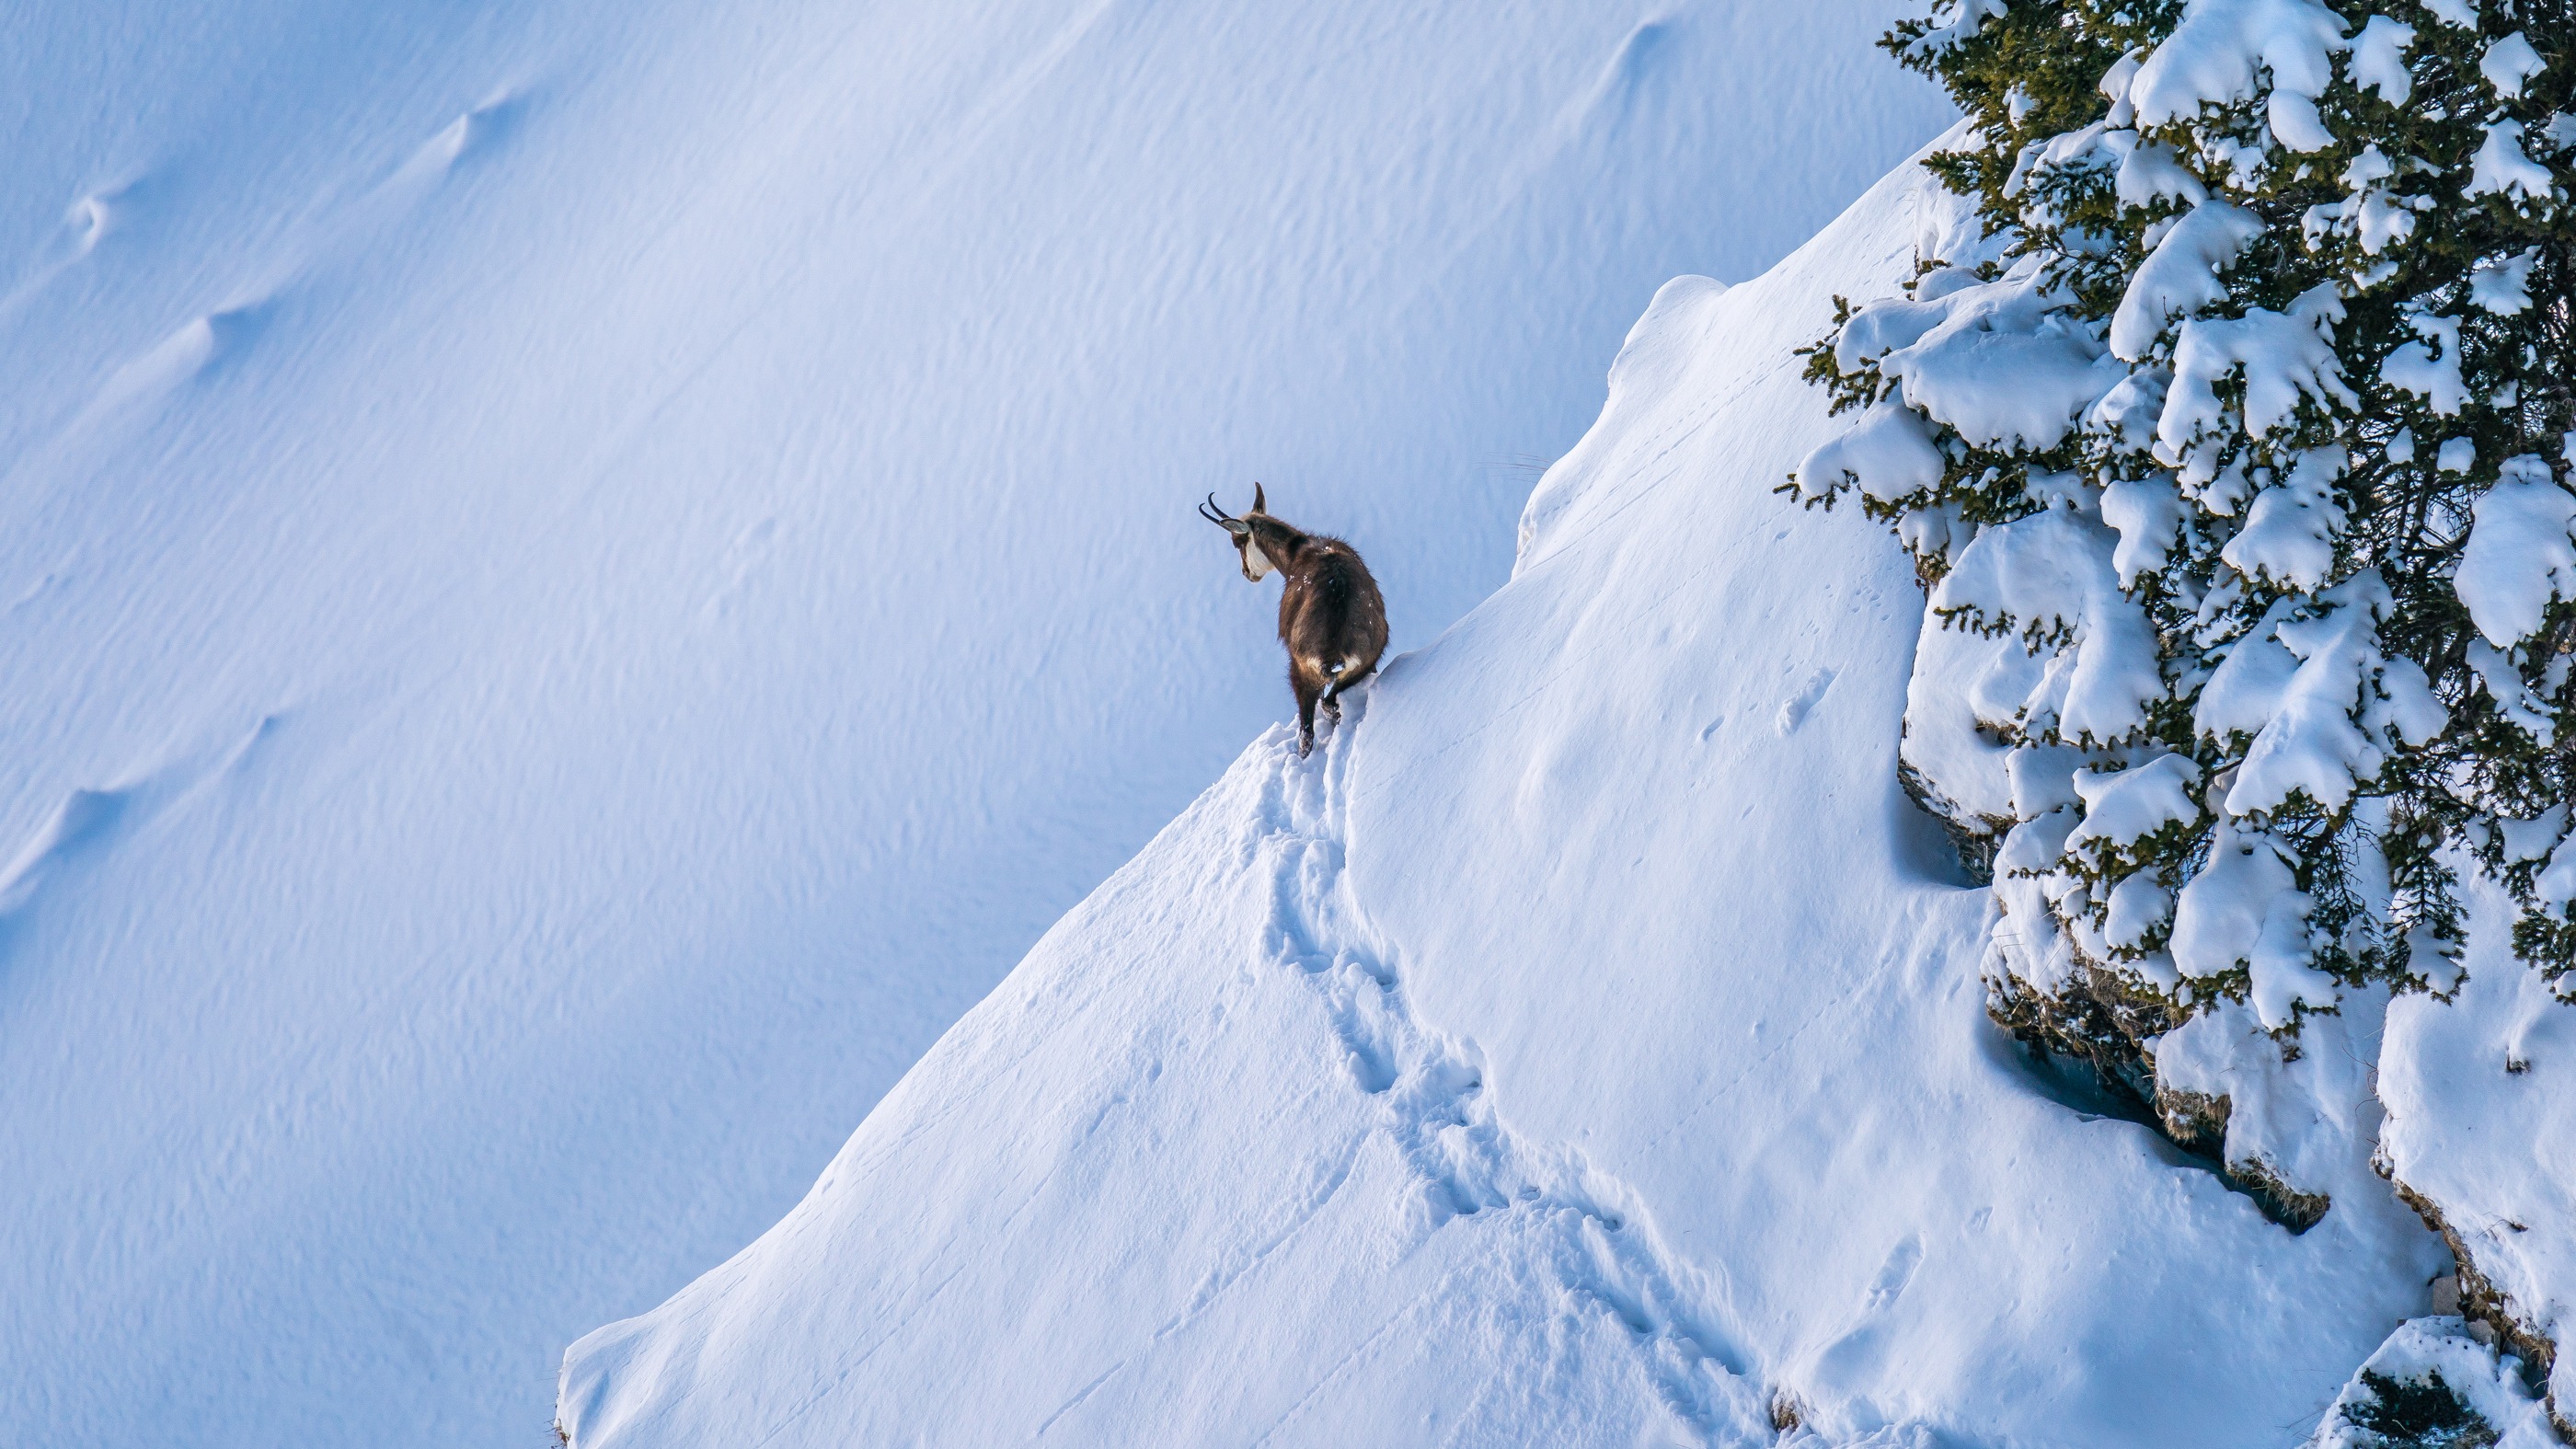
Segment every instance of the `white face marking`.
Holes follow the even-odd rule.
[[[1247,536],[1238,545],[1242,563],[1242,571],[1249,581],[1258,582],[1275,568],[1265,551]]]

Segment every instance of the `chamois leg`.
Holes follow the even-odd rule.
[[[1314,717],[1320,691],[1303,672],[1292,665],[1290,677],[1299,712],[1299,752],[1301,759],[1311,752],[1314,739]]]
[[[1323,693],[1320,702],[1328,716],[1337,723],[1341,717],[1339,696],[1369,676],[1374,666],[1355,673],[1336,675],[1330,685]]]

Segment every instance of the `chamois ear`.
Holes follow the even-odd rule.
[[[1266,513],[1266,502],[1261,484],[1256,481],[1255,490],[1255,498],[1252,509],[1253,513]]]

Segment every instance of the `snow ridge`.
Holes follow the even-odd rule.
[[[0,67],[15,119],[0,195],[0,561],[0,763],[0,888],[0,1141],[13,1195],[0,1245],[0,1444],[502,1444],[536,1437],[567,1341],[665,1299],[779,1219],[879,1100],[1042,934],[1188,804],[1277,710],[1262,598],[1224,569],[1192,499],[1264,477],[1282,505],[1365,546],[1407,647],[1470,608],[1505,576],[1523,493],[1506,458],[1555,453],[1591,419],[1599,369],[1646,294],[1682,267],[1758,273],[1953,113],[1869,50],[1897,0],[1821,12],[1722,5],[1132,6],[1035,3],[763,7],[759,19],[658,0],[440,7],[175,0],[131,26],[112,5],[19,10]],[[1117,1354],[1009,1400],[1016,1440]],[[278,722],[237,768],[178,775],[269,718]],[[1126,1388],[1134,1367],[1050,1431],[1064,1439]]]
[[[1938,838],[1890,778],[1921,602],[1903,555],[1850,512],[1797,511],[1771,490],[1836,425],[1793,363],[1840,293],[1895,287],[1925,226],[1920,173],[1901,172],[1782,268],[1727,291],[1677,283],[1631,339],[1599,424],[1538,490],[1516,579],[1428,647],[1393,658],[1306,762],[1275,729],[1063,922],[876,1107],[807,1197],[756,1242],[655,1309],[594,1331],[566,1353],[561,1406],[576,1449],[662,1449],[757,1440],[792,1405],[800,1419],[771,1449],[868,1444],[1843,1444],[2275,1449],[2312,1425],[2395,1324],[2434,1311],[2441,1242],[2342,1210],[2293,1236],[2137,1124],[2068,1112],[1991,1022],[1977,973],[1985,900],[1942,867]]]
[[[1771,1443],[1769,1402],[1746,1375],[1744,1355],[1713,1324],[1700,1274],[1665,1246],[1636,1193],[1566,1145],[1528,1142],[1502,1119],[1487,1085],[1482,1051],[1416,1019],[1406,1001],[1391,944],[1375,929],[1348,884],[1345,847],[1350,774],[1367,697],[1362,695],[1311,762],[1300,764],[1285,726],[1270,731],[1261,813],[1270,831],[1255,848],[1275,866],[1274,949],[1323,1000],[1359,1085],[1379,1102],[1381,1125],[1415,1175],[1418,1194],[1409,1235],[1415,1243],[1457,1218],[1497,1212],[1549,1268],[1567,1299],[1613,1318],[1623,1327],[1667,1408],[1705,1443]],[[1271,1444],[1297,1415],[1294,1409],[1253,1444]]]

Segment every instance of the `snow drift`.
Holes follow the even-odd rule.
[[[1284,508],[1349,529],[1385,572],[1400,639],[1426,639],[1507,574],[1518,454],[1549,456],[1581,432],[1598,363],[1657,282],[1687,265],[1747,276],[1788,250],[1949,115],[1866,49],[1892,4],[1813,12],[1747,4],[916,5],[90,0],[14,6],[0,60],[0,611],[0,1101],[0,1442],[30,1445],[507,1445],[543,1437],[561,1347],[591,1325],[656,1303],[779,1218],[885,1088],[1057,918],[1165,824],[1284,703],[1258,599],[1188,507],[1204,489],[1265,479]]]
[[[565,1360],[560,1410],[577,1449],[741,1443],[1774,1443],[2223,1446],[2300,1440],[2401,1322],[2426,1316],[2450,1254],[2391,1197],[2342,1204],[2294,1235],[2210,1170],[2031,1060],[1988,1020],[1979,968],[1990,908],[1896,781],[1896,752],[1923,599],[1898,549],[1854,512],[1803,512],[1774,486],[1839,430],[1792,352],[1829,326],[1832,294],[1887,295],[1950,210],[1906,167],[1758,282],[1671,282],[1621,351],[1602,418],[1528,501],[1513,580],[1431,646],[1394,661],[1309,763],[1276,730],[1046,938],[883,1099],[803,1202],[763,1238],[656,1310],[585,1337]]]

